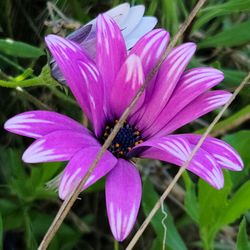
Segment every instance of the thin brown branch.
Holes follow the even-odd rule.
[[[129,114],[143,93],[147,85],[157,72],[161,65],[168,55],[169,53],[174,47],[196,15],[200,9],[207,0],[199,0],[199,1],[187,19],[183,24],[180,29],[167,48],[161,59],[157,64],[152,70],[146,78],[144,83],[138,92],[124,112],[115,126],[112,132],[108,137],[100,150],[97,155],[95,159],[89,168],[87,172],[79,184],[74,188],[69,196],[65,200],[59,210],[55,218],[50,227],[46,233],[38,249],[39,250],[45,250],[55,235],[63,221],[69,212],[74,203],[81,192],[84,185],[94,170],[96,166],[101,159],[105,152],[111,144],[116,135],[126,120]]]
[[[234,121],[234,122],[227,125],[222,129],[213,131],[211,134],[211,135],[215,137],[224,135],[228,132],[238,127],[247,121],[250,120],[250,113],[247,114],[241,117],[237,120]]]
[[[249,73],[246,77],[241,83],[237,89],[236,89],[231,97],[210,125],[202,136],[197,144],[191,153],[189,157],[179,170],[173,179],[173,180],[162,195],[153,208],[141,226],[134,236],[133,238],[127,247],[126,250],[132,250],[138,240],[156,213],[161,206],[161,205],[169,194],[181,176],[184,171],[186,170],[194,156],[201,146],[215,125],[219,120],[222,116],[226,110],[245,85],[246,85],[250,78],[250,71]]]

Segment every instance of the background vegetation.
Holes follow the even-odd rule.
[[[225,187],[219,192],[191,174],[186,172],[165,203],[165,208],[168,212],[167,223],[167,236],[166,247],[173,250],[198,249],[245,250],[250,249],[250,245],[247,233],[250,229],[250,182],[249,178],[250,158],[250,132],[249,128],[250,110],[250,88],[248,84],[226,113],[223,119],[215,128],[214,135],[225,140],[238,150],[245,164],[244,172],[225,172]],[[54,191],[46,189],[45,184],[64,167],[66,163],[34,164],[24,164],[21,160],[22,151],[31,143],[30,139],[8,133],[2,130],[0,136],[0,247],[7,250],[16,249],[36,249],[57,211],[61,203]],[[68,17],[63,19],[56,12],[53,23],[45,0],[0,0],[0,79],[5,80],[19,81],[39,74],[42,68],[48,61],[44,51],[44,35],[55,31],[65,35],[80,23],[85,23],[100,13],[122,2],[118,0],[111,1],[83,0],[65,0],[51,1]],[[250,0],[209,0],[183,37],[182,41],[195,41],[198,45],[198,50],[189,67],[196,67],[202,65],[212,66],[222,70],[225,74],[225,80],[218,88],[233,91],[239,84],[250,69],[250,18]],[[56,250],[82,249],[87,250],[94,249],[98,250],[113,249],[113,239],[109,229],[105,208],[105,199],[103,189],[104,181],[102,180],[82,195],[53,241],[49,249]],[[82,120],[81,113],[70,94],[64,87],[45,87],[15,88],[0,88],[0,127],[10,117],[21,112],[36,109],[47,109],[64,113],[78,120]],[[137,228],[151,209],[159,196],[169,183],[176,172],[176,167],[161,162],[144,160],[139,163],[144,184],[143,199],[137,224]],[[192,9],[196,1],[170,0],[137,0],[130,4],[145,4],[147,15],[156,15],[159,20],[158,26],[166,28],[173,36]],[[156,250],[161,249],[163,234],[162,218],[163,214],[159,211],[140,240],[135,249]],[[182,129],[182,132],[201,132],[209,123],[218,111],[216,111]],[[120,245],[120,249],[124,249],[130,238]],[[14,40],[9,42],[6,38]]]

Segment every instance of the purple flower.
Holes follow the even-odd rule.
[[[116,122],[144,81],[145,77],[160,59],[169,41],[169,33],[162,29],[156,29],[143,36],[128,53],[120,29],[114,21],[106,15],[99,15],[96,24],[96,63],[89,57],[85,50],[76,43],[54,35],[46,36],[46,43],[81,108],[91,122],[93,127],[94,133],[70,118],[54,112],[42,111],[31,111],[20,114],[8,120],[5,124],[5,128],[9,131],[36,139],[34,143],[23,153],[23,161],[30,163],[58,161],[69,161],[60,178],[59,191],[60,198],[64,199],[81,180],[100,149],[102,144],[111,132]],[[193,134],[172,134],[175,130],[226,103],[231,96],[228,92],[219,90],[208,91],[223,80],[223,73],[213,68],[196,68],[184,71],[195,51],[196,47],[194,43],[185,43],[173,49],[162,65],[156,76],[152,79],[144,93],[115,138],[84,187],[84,190],[105,175],[106,177],[106,202],[109,222],[114,238],[120,241],[125,239],[132,229],[136,219],[141,200],[141,180],[138,172],[130,157],[152,158],[172,163],[181,166],[186,160],[201,136]],[[224,180],[222,168],[239,171],[243,168],[243,163],[234,149],[224,142],[209,136],[198,151],[189,165],[188,169],[218,189],[222,189]]]
[[[123,3],[111,9],[105,13],[112,18],[113,18],[118,25],[121,31],[125,41],[126,47],[128,49],[132,48],[134,45],[141,37],[154,28],[157,22],[157,18],[150,16],[144,16],[145,7],[142,5],[138,5],[130,7],[129,3]],[[79,43],[81,47],[85,49],[85,51],[91,59],[95,60],[96,54],[96,18],[85,25],[81,27],[69,35],[67,38],[72,41]],[[52,74],[55,79],[62,83],[66,84],[64,77],[61,73],[59,68],[54,60],[52,60],[51,63]]]

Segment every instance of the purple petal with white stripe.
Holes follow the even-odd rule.
[[[127,54],[124,40],[120,30],[118,26],[115,21],[105,14],[103,14],[98,16],[96,25],[96,49],[97,53],[96,56],[96,60],[97,66],[102,75],[103,80],[105,88],[104,89],[105,99],[107,107],[107,114],[109,114],[109,109],[108,104],[109,106],[110,92],[112,87],[112,83],[113,83],[119,70],[124,62],[126,58],[126,54]]]
[[[37,139],[54,131],[59,130],[70,130],[85,134],[90,134],[90,131],[83,126],[79,123],[68,117],[55,112],[49,111],[28,111],[30,112],[25,112],[17,115],[11,118],[5,122],[4,127],[7,130],[13,133]]]
[[[76,153],[72,158],[66,167],[61,178],[59,188],[59,195],[61,199],[65,199],[73,190],[79,183],[87,172],[89,168],[93,162],[101,147],[88,147],[81,150]],[[118,160],[107,150],[95,168],[93,172],[85,184],[83,190],[90,186],[105,175],[114,167]]]
[[[82,133],[74,131],[68,130],[59,130],[48,134],[38,139],[29,146],[24,153],[22,158],[24,162],[31,163],[47,162],[60,161],[66,161],[70,159],[78,151],[86,147],[93,146],[100,146],[99,142],[90,134]]]
[[[169,101],[162,111],[151,126],[155,131],[159,131],[176,115],[184,108],[196,98],[203,93],[214,86],[218,84],[222,81],[224,77],[222,72],[218,70],[211,68],[196,68],[189,70],[182,76],[175,89]]]
[[[145,151],[141,153],[140,157],[147,158],[156,159],[172,163],[176,165],[181,166],[187,161],[195,145],[189,143],[189,141],[180,135],[169,135],[169,136],[158,138],[152,139],[145,142],[136,147],[137,149],[145,147]],[[213,186],[218,189],[222,188],[224,184],[224,179],[223,174],[214,157],[208,152],[204,149],[200,148],[193,158],[189,165],[187,169],[189,170]]]
[[[234,171],[241,171],[243,168],[243,163],[239,155],[230,145],[223,141],[212,137],[207,137],[201,147],[203,149],[210,153],[215,159],[218,165],[224,168]],[[183,134],[179,136],[181,136],[189,141],[190,144],[196,145],[200,139],[202,135],[190,134]]]
[[[173,119],[169,121],[165,127],[160,130],[157,129],[153,126],[148,129],[145,131],[145,135],[149,136],[155,136],[160,137],[168,134],[172,132],[190,122],[202,116],[223,105],[229,100],[232,94],[226,91],[223,91],[218,90],[214,91],[209,91],[201,95],[189,104],[178,113]]]
[[[103,110],[103,85],[102,80],[100,74],[95,65],[88,57],[81,47],[77,44],[73,42],[55,35],[50,35],[45,38],[48,47],[52,54],[59,67],[67,82],[71,90],[82,109],[90,120],[93,123],[96,135],[100,135],[104,122],[105,118]]]
[[[196,48],[195,44],[191,43],[186,43],[175,48],[169,55],[162,65],[157,75],[157,79],[156,80],[157,84],[155,84],[154,91],[150,99],[145,108],[145,112],[144,114],[138,123],[138,128],[142,130],[150,126],[154,121],[160,113],[167,103],[173,92],[177,84],[187,65],[192,57],[194,53]]]
[[[135,166],[131,163],[127,161],[122,159],[118,159],[118,163],[110,172],[107,176],[105,189],[106,195],[106,203],[108,215],[109,222],[114,238],[118,241],[123,241],[128,235],[132,229],[137,217],[138,211],[140,206],[142,189],[140,176]]]
[[[114,81],[112,89],[111,88],[110,105],[111,109],[115,116],[115,118],[119,118],[130,103],[142,85],[144,81],[144,76],[141,62],[138,56],[131,54],[127,59],[119,71],[115,81]],[[140,108],[143,103],[145,94],[143,94],[130,114],[131,115],[139,108]]]

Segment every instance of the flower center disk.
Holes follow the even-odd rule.
[[[135,128],[125,122],[122,127],[117,134],[112,143],[108,149],[112,154],[119,158],[126,158],[127,153],[135,146],[143,142],[140,132]],[[106,126],[102,137],[102,141],[104,142],[110,134],[114,128],[115,124],[111,124],[113,125],[108,125]],[[117,123],[117,120],[114,122]]]

